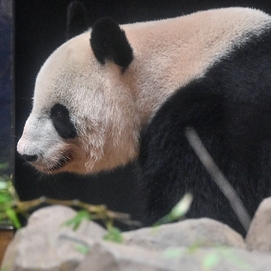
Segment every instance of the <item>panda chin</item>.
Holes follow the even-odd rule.
[[[55,171],[60,169],[69,162],[70,159],[65,157],[61,158],[53,167],[49,167],[49,170],[50,172]]]
[[[41,166],[43,167],[37,167],[38,170],[44,173],[49,174],[54,174],[56,173],[66,171],[62,169],[73,160],[72,159],[71,156],[68,156],[66,155],[62,157],[57,161],[55,162],[50,165],[45,166],[47,167]]]

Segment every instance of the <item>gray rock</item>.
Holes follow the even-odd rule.
[[[256,250],[264,252],[271,252],[271,197],[264,199],[260,205],[251,223],[250,228],[248,232],[246,237],[246,241],[248,249],[252,250]]]
[[[75,271],[85,271],[89,270],[94,271],[128,271],[132,270],[149,271],[171,271],[175,270],[176,264],[173,268],[173,263],[171,259],[163,259],[162,252],[151,251],[143,248],[121,245],[115,243],[103,241],[95,244],[90,250],[84,261]]]
[[[206,218],[199,219],[191,219],[171,224],[163,225],[151,228],[145,228],[129,232],[123,234],[125,244],[136,245],[151,249],[165,249],[169,247],[194,246],[208,247],[221,246],[229,246],[239,248],[245,248],[245,244],[242,236],[226,225],[214,220]]]
[[[162,271],[210,271],[214,270],[233,271],[242,271],[246,270],[253,271],[270,271],[271,261],[270,255],[266,254],[253,253],[239,249],[223,248],[200,248],[192,249],[181,247],[183,248],[169,248],[163,251],[155,251],[143,248],[115,244],[108,242],[99,242],[93,246],[84,260],[75,271]]]
[[[65,270],[74,270],[77,265],[84,259],[84,255],[75,247],[82,245],[87,245],[86,235],[91,241],[101,239],[104,235],[106,231],[95,223],[84,221],[77,230],[76,232],[70,228],[62,224],[76,215],[76,212],[69,208],[61,206],[54,206],[41,209],[33,214],[29,219],[27,227],[19,230],[16,234],[7,252],[3,261],[3,268],[7,268],[9,270],[41,270],[51,271],[58,270],[65,267]]]

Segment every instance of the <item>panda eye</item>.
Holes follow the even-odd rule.
[[[51,118],[54,119],[62,120],[66,118],[67,119],[69,119],[69,114],[68,109],[64,106],[60,104],[57,104],[53,106],[51,110]]]
[[[64,115],[62,111],[58,110],[55,114],[56,114],[55,117],[59,119],[62,119]]]
[[[50,116],[53,124],[56,130],[61,137],[66,139],[69,138],[73,138],[77,136],[76,130],[70,118],[69,111],[64,105],[60,104],[56,104],[51,108],[51,112]]]

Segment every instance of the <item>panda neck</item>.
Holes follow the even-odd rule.
[[[150,122],[150,121],[160,107],[165,101],[165,100],[175,92],[175,90],[179,88],[179,80],[172,78],[171,83],[165,83],[161,78],[162,76],[157,73],[151,76],[148,76],[148,81],[144,78],[137,77],[137,72],[132,71],[131,73],[133,78],[130,78],[129,81],[130,82],[128,87],[132,93],[134,100],[135,111],[136,111],[140,122],[140,126],[143,127]]]

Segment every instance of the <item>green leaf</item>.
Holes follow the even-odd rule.
[[[10,195],[6,193],[0,193],[0,204],[2,204],[11,203],[12,199],[11,195]]]
[[[8,185],[7,181],[1,180],[0,183],[0,190],[7,190],[8,189]]]
[[[18,218],[16,213],[13,209],[9,208],[5,211],[7,216],[11,221],[12,223],[17,229],[21,228],[21,224]]]
[[[191,194],[187,193],[188,194],[185,194],[183,198],[175,205],[169,214],[173,221],[179,219],[185,215],[189,209],[191,205],[193,198]]]
[[[219,255],[216,253],[211,253],[205,257],[203,262],[203,266],[205,268],[203,269],[210,270],[215,267],[219,263],[220,259]]]
[[[91,220],[91,216],[86,210],[82,210],[77,212],[76,216],[75,216],[69,220],[63,223],[64,226],[70,226],[74,229],[72,230],[77,230],[78,226],[79,227],[83,220]]]
[[[193,198],[191,194],[188,193],[184,195],[184,196],[173,208],[170,213],[163,217],[154,224],[154,226],[157,226],[168,223],[178,220],[184,216],[190,208]]]
[[[108,232],[104,237],[103,239],[105,240],[114,242],[118,243],[122,243],[123,239],[121,232],[118,228],[111,226],[108,230]]]
[[[85,255],[88,253],[89,249],[90,248],[86,245],[80,244],[81,245],[76,245],[76,249],[81,253]]]

